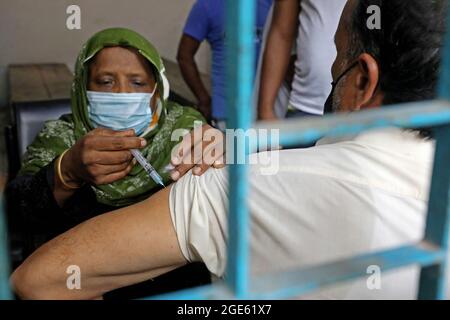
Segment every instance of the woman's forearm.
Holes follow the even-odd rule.
[[[61,180],[61,179],[60,175],[64,175],[63,170],[65,170],[65,168],[63,168],[59,169],[60,173],[58,173],[58,161],[55,161],[54,167],[53,169],[55,173],[54,176],[54,182],[53,195],[56,201],[60,207],[63,207],[67,200],[72,197],[76,190],[77,189],[71,189],[66,187]]]

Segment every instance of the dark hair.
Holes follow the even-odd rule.
[[[438,81],[445,29],[446,0],[357,0],[353,14],[348,25],[350,37],[349,47],[350,45],[349,60],[354,59],[362,53],[368,53],[377,60],[380,70],[379,88],[384,94],[383,104],[390,104],[432,99],[436,96],[436,86]],[[377,5],[381,10],[381,29],[369,29],[367,23],[369,16],[367,9],[372,5]]]

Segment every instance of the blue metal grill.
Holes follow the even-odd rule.
[[[7,245],[7,241],[6,224],[4,218],[4,214],[3,199],[0,195],[0,299],[11,299],[11,290],[10,292],[8,277],[9,279],[9,263]]]
[[[437,143],[425,235],[424,239],[417,244],[359,256],[319,266],[250,279],[248,266],[249,248],[248,244],[249,216],[246,201],[248,192],[247,169],[245,165],[230,165],[230,188],[228,261],[226,281],[211,285],[160,296],[155,298],[162,299],[269,299],[287,298],[307,293],[340,281],[353,279],[363,276],[368,265],[378,265],[384,271],[398,268],[413,264],[422,266],[418,299],[443,299],[445,292],[445,266],[448,254],[448,236],[450,209],[450,172],[449,168],[450,156],[450,33],[447,37],[442,69],[438,100],[404,105],[400,108],[387,107],[380,110],[359,112],[349,116],[334,115],[306,121],[294,120],[256,127],[280,129],[280,143],[285,146],[292,146],[311,143],[326,135],[335,137],[349,135],[375,128],[394,126],[405,128],[432,127]],[[251,98],[253,71],[253,33],[255,1],[249,0],[228,0],[227,6],[227,23],[228,55],[228,99],[230,108],[229,119],[229,127],[247,129],[251,124]],[[5,242],[2,241],[0,251],[0,298],[9,298],[10,294],[7,285],[7,264]],[[237,139],[234,147],[249,153],[249,146]],[[0,224],[0,241],[5,239],[3,225]]]
[[[163,299],[276,299],[298,296],[341,281],[353,279],[366,275],[366,268],[370,265],[377,265],[384,271],[395,269],[413,264],[422,266],[418,299],[444,299],[445,291],[445,265],[448,253],[448,235],[450,208],[449,204],[450,196],[450,94],[450,33],[446,42],[438,100],[427,101],[383,108],[383,109],[360,112],[349,115],[330,115],[319,119],[293,120],[257,126],[257,129],[280,129],[280,144],[284,146],[293,146],[312,143],[325,136],[337,137],[359,133],[370,129],[394,126],[404,128],[417,128],[432,127],[437,143],[425,236],[423,241],[414,245],[363,255],[323,265],[249,279],[248,266],[248,210],[246,202],[248,189],[246,165],[233,165],[229,168],[231,181],[229,215],[229,238],[227,276],[225,282],[157,297]],[[229,116],[229,127],[247,129],[251,123],[251,84],[253,48],[251,44],[254,6],[254,0],[231,0],[227,2],[228,70],[228,99],[231,110]],[[242,141],[240,146],[236,140],[235,145],[248,153],[248,148]]]

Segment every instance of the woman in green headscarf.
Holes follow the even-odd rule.
[[[141,201],[160,189],[140,165],[136,164],[129,150],[138,149],[160,174],[166,186],[170,181],[170,172],[166,169],[171,160],[172,149],[180,142],[172,140],[172,133],[178,129],[188,133],[196,126],[206,123],[201,114],[194,109],[181,106],[168,100],[169,86],[161,58],[156,50],[145,38],[133,31],[121,28],[103,30],[88,40],[78,56],[72,90],[72,114],[63,116],[58,120],[48,121],[26,152],[19,175],[9,184],[7,194],[10,209],[22,216],[44,235],[41,242],[93,216]]]

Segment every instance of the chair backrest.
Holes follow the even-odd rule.
[[[49,120],[57,120],[61,115],[71,113],[70,100],[68,99],[64,99],[62,100],[57,100],[33,102],[19,103],[14,104],[13,108],[15,117],[16,130],[18,147],[19,158],[21,160],[26,150],[27,146],[31,144],[36,136],[42,128],[45,122]]]

